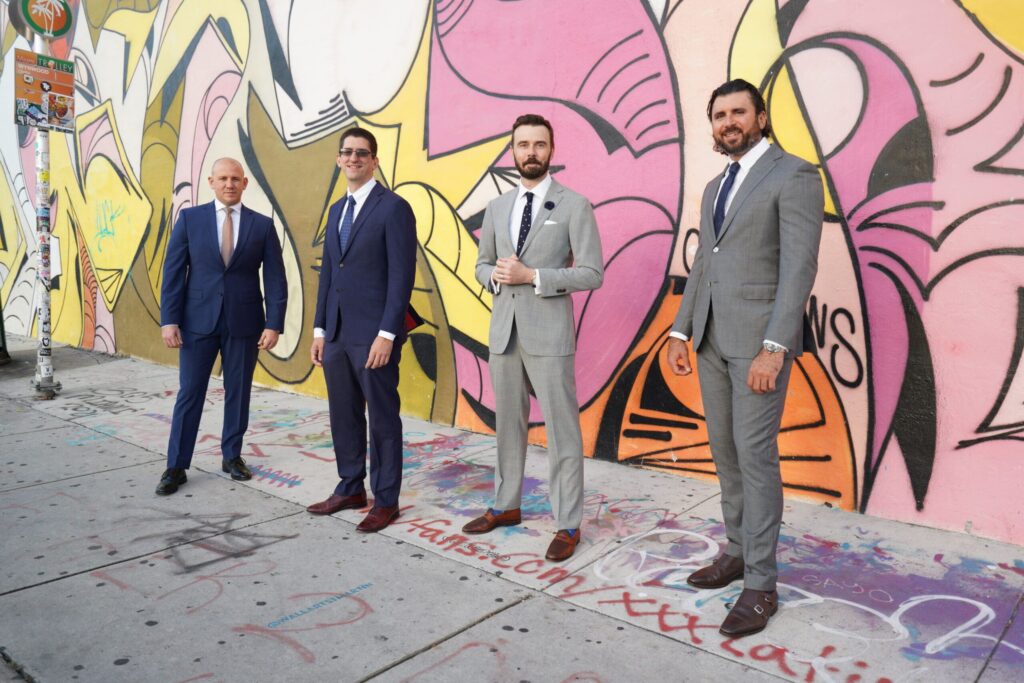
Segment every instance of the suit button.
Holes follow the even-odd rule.
[[[340,262],[339,265],[340,268],[343,268],[345,264],[342,262]]]
[[[713,253],[718,253],[719,251],[719,246],[718,248],[717,246],[712,249]]]

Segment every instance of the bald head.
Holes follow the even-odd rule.
[[[225,205],[232,206],[240,202],[243,192],[247,186],[248,180],[239,161],[229,157],[222,157],[213,162],[209,183],[219,201]]]

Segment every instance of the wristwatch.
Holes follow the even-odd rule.
[[[763,347],[766,352],[773,354],[778,353],[782,353],[786,351],[785,347],[779,344],[769,341],[765,340],[763,343]]]

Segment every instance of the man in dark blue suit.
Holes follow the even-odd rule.
[[[409,304],[414,281],[417,239],[414,213],[407,202],[375,181],[377,143],[371,132],[353,127],[342,134],[337,163],[349,183],[346,197],[333,204],[328,215],[315,316],[311,361],[323,368],[327,388],[332,436],[340,482],[330,497],[307,508],[312,514],[331,514],[344,509],[366,507],[365,485],[367,448],[367,421],[364,409],[369,415],[370,482],[375,505],[356,529],[375,533],[397,518],[402,468],[402,426],[398,388],[400,352],[415,314]]]
[[[209,182],[217,199],[210,203],[182,210],[172,231],[165,260],[161,298],[162,337],[168,348],[179,348],[180,388],[173,412],[167,466],[155,493],[159,495],[173,494],[187,479],[185,472],[190,466],[211,371],[218,353],[222,359],[225,396],[224,421],[221,440],[222,470],[236,480],[250,480],[252,475],[240,455],[242,438],[247,428],[251,386],[259,349],[272,350],[283,328],[287,298],[287,286],[281,247],[272,219],[242,206],[241,198],[248,181],[239,162],[225,157],[213,163]],[[258,279],[262,265],[266,310]]]

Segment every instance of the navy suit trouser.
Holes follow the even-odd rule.
[[[210,377],[217,354],[221,354],[224,386],[224,418],[221,441],[222,459],[231,460],[240,456],[243,436],[248,427],[249,409],[252,381],[258,354],[258,336],[235,337],[229,334],[222,314],[215,332],[206,336],[185,330],[181,331],[183,343],[179,351],[179,390],[173,412],[168,451],[168,468],[188,469],[192,459]]]
[[[365,493],[366,459],[369,451],[370,465],[370,484],[377,507],[397,507],[401,486],[403,443],[398,389],[400,356],[404,335],[396,337],[388,364],[376,369],[366,369],[370,345],[347,345],[340,330],[336,339],[325,343],[322,363],[328,394],[331,431],[339,479],[335,494],[343,497]],[[369,450],[367,445],[367,412],[369,416]]]

